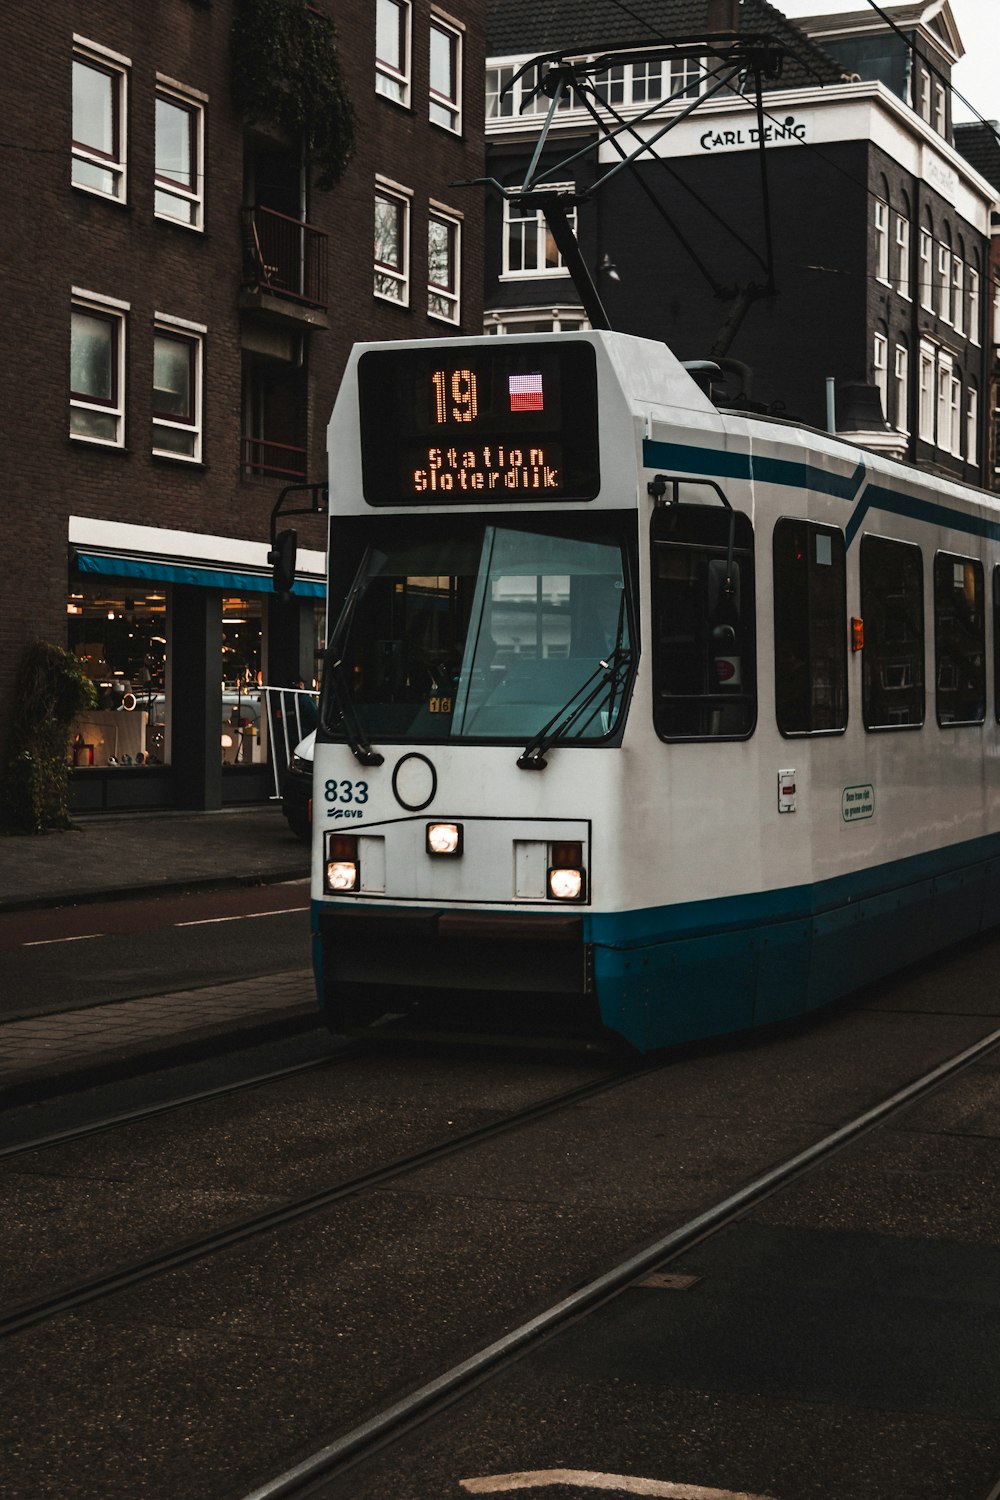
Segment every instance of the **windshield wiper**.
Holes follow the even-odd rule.
[[[607,659],[600,660],[597,670],[581,684],[528,744],[515,763],[519,768],[527,770],[543,770],[547,764],[545,753],[552,745],[564,737],[585,712],[611,686],[609,702],[613,705],[619,687],[623,685],[633,662],[632,647],[617,646]]]
[[[376,558],[380,567],[385,560],[385,555],[377,552],[369,545],[365,551],[355,575],[355,581],[343,607],[332,637],[326,659],[325,680],[330,683],[348,745],[357,760],[364,765],[380,765],[384,763],[384,756],[372,748],[364,734],[344,673],[342,655],[335,660],[331,659],[335,651],[342,651],[359,601],[377,570],[370,567]]]

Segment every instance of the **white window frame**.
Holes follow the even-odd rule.
[[[202,461],[203,430],[204,356],[204,342],[207,329],[205,325],[184,320],[157,311],[154,316],[153,336],[162,335],[187,344],[192,352],[191,366],[192,374],[192,420],[186,423],[156,413],[154,405],[152,419],[152,452],[158,456],[180,462],[197,463]],[[173,449],[156,446],[156,430],[159,426],[190,435],[192,442],[192,452],[186,455]]]
[[[381,300],[400,306],[410,306],[410,234],[412,190],[377,175],[375,181],[375,200],[381,198],[397,205],[399,230],[400,266],[396,267],[387,262],[374,261],[374,295]],[[397,287],[396,291],[380,288],[377,281],[378,276],[387,277],[390,285]]]
[[[889,285],[889,235],[888,231],[889,211],[888,205],[880,199],[874,199],[874,219],[876,242],[875,275],[879,281]]]
[[[579,306],[542,305],[538,307],[496,310],[487,313],[484,322],[484,332],[488,334],[513,334],[540,331],[534,326],[540,323],[549,324],[543,331],[555,333],[574,333],[590,327],[589,322]]]
[[[935,437],[935,389],[936,351],[934,345],[921,339],[919,347],[919,391],[918,414],[918,436],[923,441],[933,444]]]
[[[980,280],[978,270],[970,265],[968,272],[969,324],[969,340],[977,346],[981,346],[980,319],[981,315],[980,300]]]
[[[904,215],[897,215],[895,236],[897,251],[896,280],[896,291],[907,300],[911,300],[910,285],[910,222]]]
[[[117,140],[111,156],[73,140],[71,150],[71,180],[74,188],[124,205],[128,199],[128,83],[132,60],[75,34],[73,40],[72,62],[74,66],[78,63],[108,76],[112,81]],[[108,173],[114,181],[111,192],[79,178],[77,163],[82,170],[93,169]]]
[[[921,66],[919,70],[920,86],[919,115],[929,124],[931,117],[931,83],[929,70]]]
[[[407,109],[410,104],[412,65],[412,0],[376,0],[375,92]],[[378,55],[378,9],[383,4],[390,5],[394,8],[401,23],[400,30],[401,47],[403,55],[401,68]]]
[[[933,126],[937,133],[943,136],[946,134],[947,122],[946,92],[940,81],[934,80],[934,99]]]
[[[556,248],[556,265],[511,269],[511,229],[516,224],[534,224],[536,229],[536,246],[544,246],[548,230],[544,215],[540,209],[515,214],[513,202],[505,197],[503,208],[503,251],[501,280],[521,280],[569,276],[569,272]],[[574,193],[575,185],[570,182],[546,183],[546,189],[558,193]],[[575,204],[567,213],[570,226],[575,232],[577,225],[577,212]],[[544,251],[535,258],[544,259]]]
[[[194,187],[189,189],[180,181],[155,172],[155,122],[154,129],[154,216],[201,233],[204,228],[204,209],[205,105],[209,96],[188,88],[160,74],[156,74],[155,104],[161,100],[186,111],[191,117],[191,165]],[[182,216],[156,204],[161,195],[177,201],[187,212]]]
[[[938,247],[938,273],[940,300],[938,312],[941,320],[951,325],[952,320],[951,299],[951,263],[952,257],[950,248],[942,242]]]
[[[452,49],[454,95],[449,97],[428,86],[429,102],[429,117],[432,123],[455,134],[461,134],[462,128],[463,93],[464,29],[460,23],[436,10],[432,10],[429,23],[428,57],[430,57],[431,38],[435,30],[449,38]],[[434,110],[451,117],[447,120],[435,117]]]
[[[970,383],[967,392],[966,423],[966,462],[974,467],[978,465],[979,427],[978,410],[978,403],[979,393],[976,385]]]
[[[457,325],[461,320],[461,242],[462,214],[433,201],[429,202],[428,227],[428,317]],[[430,278],[430,222],[436,222],[446,225],[449,231],[451,252],[452,286],[448,288],[432,282]],[[438,299],[445,307],[432,307],[433,300]]]
[[[876,332],[873,337],[873,360],[874,382],[880,394],[883,418],[888,422],[888,339],[884,334]]]
[[[705,58],[696,56],[670,58],[667,70],[667,98],[676,101],[698,97],[704,92],[705,82]],[[632,98],[636,98],[633,85]]]
[[[965,293],[964,282],[964,263],[958,255],[954,255],[952,259],[951,273],[952,281],[952,305],[953,325],[956,333],[964,336]]]
[[[115,400],[105,402],[74,394],[70,377],[70,405],[71,415],[70,436],[73,441],[122,450],[125,446],[126,406],[126,349],[127,317],[131,307],[128,303],[80,288],[74,287],[71,293],[71,319],[74,312],[90,313],[107,321],[115,328],[114,373]],[[89,411],[111,417],[115,423],[115,434],[109,438],[72,430],[72,415],[74,411]]]
[[[955,378],[953,358],[947,351],[939,349],[936,351],[937,361],[937,445],[939,449],[950,453],[954,452],[953,443],[953,412],[954,388],[957,383]]]
[[[896,429],[903,435],[909,435],[908,418],[908,386],[909,380],[908,357],[908,346],[897,343],[894,352],[894,372]]]
[[[929,311],[934,311],[933,240],[931,230],[921,227],[919,233],[919,277],[920,281],[919,294],[920,306]]]

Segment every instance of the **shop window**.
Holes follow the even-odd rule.
[[[841,731],[847,726],[847,633],[845,545],[842,531],[803,520],[782,519],[776,523],[773,539],[774,591],[775,686],[777,726],[782,734],[791,735]]]
[[[860,554],[861,606],[864,629],[864,646],[862,656],[862,706],[866,730],[920,727],[925,717],[923,579],[920,547],[868,534],[862,539]]]
[[[71,315],[70,368],[70,433],[73,438],[120,447],[124,445],[125,357],[125,304],[87,294],[89,300],[74,300]]]
[[[133,593],[129,582],[116,578],[98,579],[75,577],[70,582],[67,604],[67,645],[96,689],[98,706],[79,715],[70,730],[71,763],[80,770],[164,764],[169,761],[169,722],[166,676],[169,610],[166,586]]]
[[[223,765],[260,764],[267,756],[266,717],[262,704],[262,631],[263,605],[260,596],[224,596],[222,603],[222,707],[220,743]]]
[[[985,637],[983,564],[976,560],[939,552],[934,563],[935,665],[937,720],[941,726],[983,723],[985,716]]]
[[[460,322],[460,222],[436,209],[431,209],[428,222],[428,315],[454,323]]]
[[[410,89],[410,42],[411,8],[408,0],[377,0],[376,15],[376,92],[400,104],[408,105]]]
[[[202,332],[182,332],[179,325],[161,318],[154,333],[153,370],[153,451],[162,456],[200,460],[202,441]]]
[[[72,181],[75,186],[124,203],[126,195],[126,112],[128,60],[89,44],[74,48],[72,72]]]
[[[437,16],[431,16],[429,42],[430,79],[429,84],[429,117],[432,122],[456,133],[461,131],[462,35],[457,29]]]
[[[405,305],[409,304],[409,198],[380,184],[376,189],[374,229],[374,290],[376,296]]]
[[[737,512],[730,532],[731,511],[719,504],[673,504],[656,509],[652,518],[653,712],[655,732],[665,741],[749,737],[756,724],[755,618],[753,528],[748,516]],[[728,571],[731,541],[733,563]]]
[[[157,87],[155,103],[155,186],[154,211],[157,216],[198,229],[203,228],[203,206],[204,106],[197,99],[167,88],[161,80]]]

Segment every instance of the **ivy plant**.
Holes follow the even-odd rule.
[[[0,823],[9,831],[29,833],[71,826],[68,808],[68,753],[70,725],[78,713],[96,704],[96,692],[73,653],[40,640],[25,650],[15,684],[5,763],[0,778]]]
[[[332,20],[309,7],[304,0],[237,0],[232,33],[231,79],[234,104],[248,122],[269,127],[302,144],[306,163],[316,171],[316,186],[328,190],[339,180],[354,151],[355,117],[341,71]]]

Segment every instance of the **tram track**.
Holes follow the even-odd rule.
[[[0,1339],[72,1312],[88,1304],[216,1254],[321,1211],[345,1199],[355,1197],[540,1120],[620,1086],[640,1076],[669,1065],[665,1061],[630,1068],[543,1099],[496,1120],[364,1172],[218,1230],[179,1241],[166,1250],[65,1287],[40,1300],[22,1304],[0,1315]],[[144,1117],[141,1111],[122,1116],[124,1123],[132,1123],[136,1116],[146,1118],[195,1100],[191,1099],[153,1108]],[[274,1076],[281,1077],[304,1069],[292,1067]],[[116,1122],[108,1120],[98,1128],[109,1130]],[[61,1145],[67,1132],[53,1138]],[[205,1094],[212,1099],[222,1089]]]
[[[882,1126],[1000,1048],[1000,1028],[920,1076],[816,1142],[774,1166],[640,1250],[628,1256],[533,1317],[369,1417],[315,1451],[309,1457],[241,1496],[239,1500],[297,1500],[298,1496],[323,1494],[323,1486],[436,1414],[576,1321],[584,1319],[636,1282],[715,1235],[868,1134]],[[999,1483],[986,1500],[998,1500]]]

